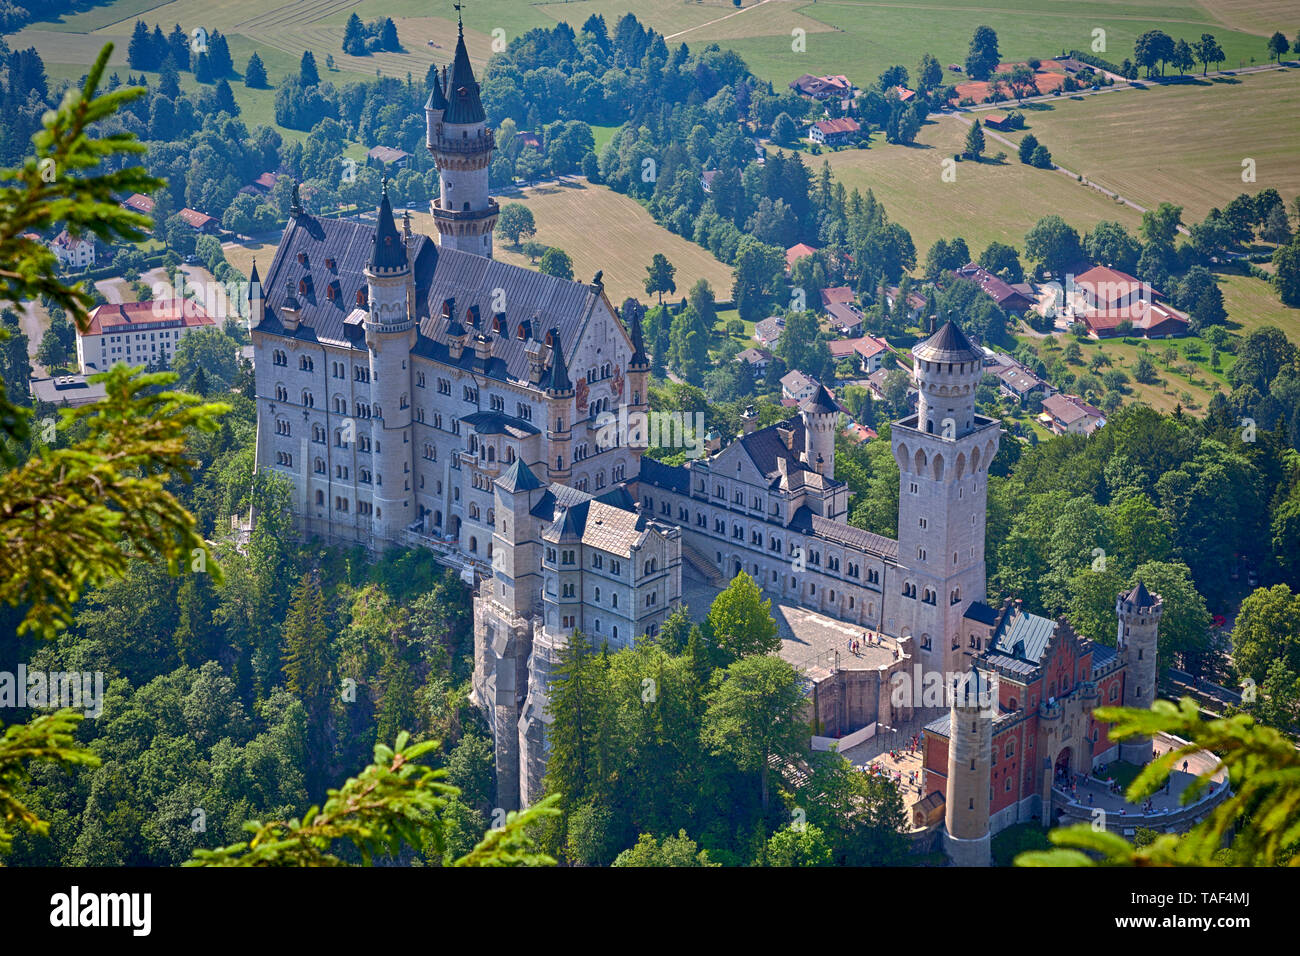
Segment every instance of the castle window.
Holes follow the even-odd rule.
[[[315,493],[315,502],[317,506],[324,506],[324,492],[318,489]]]

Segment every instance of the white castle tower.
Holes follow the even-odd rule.
[[[368,287],[368,313],[363,323],[369,356],[371,381],[371,431],[373,475],[373,533],[377,547],[395,540],[412,521],[412,454],[410,382],[409,360],[417,337],[414,282],[407,250],[407,239],[396,228],[385,182],[381,199],[372,253],[364,272]]]
[[[498,205],[489,195],[489,167],[495,146],[493,132],[487,127],[485,114],[465,44],[462,22],[450,76],[444,67],[442,81],[435,74],[432,92],[426,105],[427,146],[434,158],[440,175],[440,195],[431,202],[431,209],[441,245],[492,258],[492,234],[499,211]]]
[[[805,433],[805,460],[808,466],[827,479],[834,479],[834,451],[836,427],[839,415],[839,410],[824,385],[819,385],[816,391],[799,406]]]
[[[950,706],[950,732],[947,771],[948,778],[945,811],[945,851],[955,866],[991,866],[990,813],[990,776],[992,745],[992,719],[989,705],[994,691],[987,676],[973,669],[954,681]]]
[[[919,392],[918,413],[891,425],[891,445],[900,469],[900,496],[898,525],[899,559],[909,570],[900,607],[903,620],[910,620],[926,666],[949,674],[969,670],[969,650],[961,639],[961,620],[970,603],[987,599],[984,545],[988,467],[996,453],[1000,435],[999,422],[975,413],[975,393],[982,374],[982,356],[952,320],[913,348],[915,384]]]
[[[1159,594],[1151,594],[1140,580],[1130,591],[1120,594],[1117,601],[1118,630],[1117,651],[1126,669],[1123,692],[1123,707],[1149,709],[1156,698],[1158,629],[1164,602]],[[1137,738],[1120,743],[1120,759],[1141,766],[1149,762],[1152,746],[1151,738]]]

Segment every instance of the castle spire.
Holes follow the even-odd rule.
[[[565,393],[572,391],[573,387],[568,375],[563,353],[563,347],[560,340],[558,327],[550,330],[549,336],[552,352],[551,378],[548,391],[553,394]]]
[[[460,124],[466,125],[486,122],[485,112],[481,103],[479,85],[475,78],[465,43],[462,24],[459,34],[449,82],[445,91],[448,106],[444,122],[455,125]]]
[[[387,180],[385,177],[383,184],[372,253],[369,268],[373,270],[397,270],[407,267],[406,249],[395,223],[388,193]]]

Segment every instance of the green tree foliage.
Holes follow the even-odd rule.
[[[439,746],[434,742],[411,744],[407,733],[401,733],[393,747],[377,743],[372,764],[337,790],[331,790],[323,806],[310,808],[301,818],[266,822],[250,821],[245,828],[252,836],[247,840],[214,850],[197,850],[189,866],[347,866],[344,850],[358,854],[363,865],[372,865],[376,859],[392,858],[405,847],[441,858],[445,840],[442,815],[459,791],[442,781],[447,771],[428,767],[420,759]],[[550,865],[555,860],[535,849],[527,828],[555,813],[552,799],[547,798],[525,811],[509,813],[503,827],[489,832],[471,852],[450,863],[454,866],[523,866]]]
[[[1096,719],[1114,724],[1108,735],[1115,740],[1150,737],[1158,733],[1173,734],[1189,743],[1170,749],[1146,766],[1125,791],[1129,803],[1140,803],[1157,791],[1183,760],[1203,749],[1219,757],[1216,764],[1183,793],[1184,802],[1204,796],[1215,774],[1226,770],[1232,793],[1186,833],[1162,834],[1141,848],[1111,832],[1094,830],[1088,823],[1051,831],[1049,837],[1057,849],[1022,854],[1015,862],[1020,866],[1209,866],[1213,865],[1256,866],[1295,865],[1300,832],[1294,821],[1300,817],[1300,755],[1292,742],[1271,728],[1259,726],[1247,715],[1203,721],[1196,702],[1186,697],[1177,705],[1159,700],[1148,710],[1107,707],[1096,710]]]
[[[723,662],[729,662],[747,656],[773,653],[781,647],[777,626],[771,615],[771,599],[763,599],[761,590],[753,579],[743,569],[714,599],[707,618],[708,630]]]
[[[1025,237],[1025,252],[1029,258],[1041,263],[1043,267],[1054,274],[1061,275],[1082,256],[1082,248],[1077,232],[1058,216],[1050,215],[1040,219]]]
[[[708,850],[700,850],[695,842],[687,836],[685,830],[680,830],[677,836],[665,836],[661,842],[649,834],[641,834],[635,845],[619,854],[613,865],[619,867],[701,867],[720,866],[721,864],[710,862]]]
[[[1285,583],[1268,588],[1257,589],[1243,601],[1232,631],[1233,660],[1239,674],[1261,684],[1265,683],[1271,663],[1280,662],[1292,673],[1300,672],[1300,594],[1295,594]]]
[[[257,53],[253,52],[250,56],[244,75],[244,82],[246,87],[257,89],[267,88],[268,79],[264,64]]]
[[[965,72],[972,80],[987,80],[996,70],[1000,62],[997,33],[989,26],[978,26],[974,32],[965,64]]]
[[[566,280],[572,281],[573,277],[572,259],[565,251],[557,247],[550,247],[542,254],[539,264],[539,269],[542,273]]]
[[[663,253],[655,253],[650,264],[646,270],[648,275],[644,282],[645,291],[649,295],[658,294],[658,303],[662,306],[664,293],[673,293],[677,290],[674,278],[676,269]]]
[[[793,761],[807,744],[809,729],[801,720],[804,697],[790,665],[777,657],[755,655],[740,658],[726,668],[721,684],[709,694],[702,730],[702,740],[714,753],[731,762],[739,772],[757,775],[762,807],[766,810],[769,802],[771,769],[770,757],[782,762]]]
[[[517,248],[522,239],[533,237],[536,233],[536,225],[532,212],[525,204],[514,202],[505,204],[501,209],[495,230]]]

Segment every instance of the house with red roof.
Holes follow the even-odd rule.
[[[856,120],[850,117],[840,117],[818,121],[811,125],[808,137],[814,143],[833,146],[846,144],[856,139],[861,131],[861,126]]]
[[[1074,293],[1083,303],[1083,321],[1093,337],[1102,338],[1125,334],[1156,338],[1186,335],[1191,327],[1189,317],[1161,301],[1163,295],[1149,284],[1119,270],[1097,266],[1073,278]]]
[[[805,74],[789,84],[789,88],[806,98],[818,101],[824,101],[838,98],[843,99],[851,97],[853,88],[845,75],[833,75],[817,76]]]
[[[216,325],[215,320],[194,300],[175,297],[146,302],[104,304],[91,311],[86,329],[77,329],[77,357],[82,374],[103,371],[118,363],[134,366],[166,366],[181,339],[193,329]]]
[[[818,248],[802,242],[788,248],[785,253],[787,265],[787,268],[792,268],[798,260],[814,254],[818,251]]]
[[[218,219],[187,207],[180,210],[178,214],[180,218],[197,231],[206,234],[215,234],[220,224]]]

